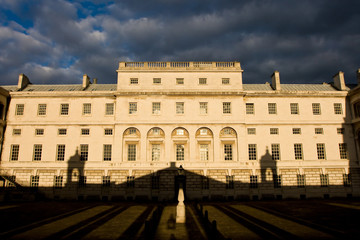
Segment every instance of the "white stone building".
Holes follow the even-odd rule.
[[[274,72],[270,84],[243,84],[240,62],[119,62],[117,84],[98,84],[95,79],[92,84],[88,76],[84,75],[82,85],[32,85],[25,75],[19,75],[19,86],[2,86],[6,91],[0,92],[9,105],[4,104],[7,118],[0,123],[6,127],[2,146],[1,169],[5,187],[12,186],[16,183],[24,187],[33,187],[51,198],[153,199],[167,200],[175,197],[179,182],[184,182],[186,199],[237,199],[335,197],[359,196],[359,164],[358,123],[360,114],[352,107],[360,100],[359,87],[352,90],[345,85],[343,72],[334,75],[333,84],[281,84],[279,72]],[[184,174],[179,170],[180,164],[184,169]]]

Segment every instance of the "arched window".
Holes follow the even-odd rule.
[[[180,127],[173,130],[172,133],[174,159],[176,161],[184,161],[188,159],[189,153],[188,146],[188,142],[189,134],[187,130],[183,128]]]
[[[232,128],[228,127],[224,127],[220,132],[220,136],[221,144],[222,148],[221,159],[227,161],[236,161],[237,157],[237,135],[236,131]]]
[[[147,154],[149,162],[150,161],[160,161],[163,159],[164,153],[164,140],[165,134],[163,130],[157,127],[154,127],[149,130],[147,134],[147,142],[148,148]]]
[[[123,150],[124,148],[123,154],[124,152],[123,157],[124,161],[136,161],[140,159],[139,157],[140,149],[140,132],[137,128],[131,127],[124,131],[124,139]]]
[[[197,130],[195,135],[197,144],[197,154],[196,159],[202,161],[212,161],[213,159],[213,135],[212,131],[208,128],[202,127],[204,128],[200,128]]]

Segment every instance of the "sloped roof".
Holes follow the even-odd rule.
[[[243,84],[243,90],[248,91],[271,91],[273,90],[271,86],[269,85],[271,84]]]
[[[87,91],[116,91],[117,89],[117,84],[91,84],[84,90]]]
[[[17,91],[18,87],[17,89],[17,85],[12,85],[10,86],[1,86],[1,87],[10,92],[12,92]]]
[[[281,84],[281,89],[284,91],[337,91],[337,89],[332,86],[333,85],[327,84]]]

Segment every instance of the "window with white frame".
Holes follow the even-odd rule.
[[[225,85],[229,85],[230,83],[230,78],[222,78],[222,84]]]
[[[329,181],[328,174],[320,174],[320,186],[323,187],[328,187],[329,183]]]
[[[176,161],[183,161],[184,159],[185,152],[185,148],[184,144],[176,144]]]
[[[201,161],[205,161],[209,160],[209,145],[207,144],[200,144],[200,159]]]
[[[208,112],[208,103],[206,102],[200,102],[200,114],[207,114]]]
[[[347,145],[346,143],[339,143],[339,149],[340,155],[340,159],[346,159],[348,158]]]
[[[295,115],[299,114],[299,107],[298,103],[290,103],[290,106],[291,114]]]
[[[83,115],[91,115],[91,103],[84,103],[83,106]]]
[[[229,161],[233,160],[233,148],[232,144],[224,144],[224,159],[225,161]]]
[[[161,84],[161,78],[153,78],[153,84]]]
[[[304,188],[306,183],[305,180],[306,179],[304,174],[297,174],[297,187],[300,188]]]
[[[58,189],[62,188],[63,180],[63,176],[54,176],[54,188]]]
[[[151,155],[152,153],[152,161],[160,161],[160,144],[152,144],[151,148],[152,150]]]
[[[315,128],[315,134],[323,134],[323,128]]]
[[[293,128],[292,130],[293,134],[297,135],[295,134],[301,134],[301,128]]]
[[[254,114],[254,110],[255,112],[254,107],[254,103],[246,103],[246,114]]]
[[[312,103],[312,107],[313,115],[320,115],[321,113],[320,103]]]
[[[67,129],[65,128],[61,128],[59,129],[58,130],[58,135],[66,135],[67,133]]]
[[[38,104],[38,115],[41,116],[46,115],[46,113],[47,105],[45,104]]]
[[[15,114],[16,116],[20,116],[24,114],[24,104],[16,104]]]
[[[298,143],[294,144],[294,151],[295,159],[297,160],[301,160],[303,159],[303,155],[302,144]]]
[[[60,104],[60,115],[68,115],[69,111],[69,104],[65,103],[67,104]]]
[[[21,129],[13,129],[13,135],[16,136],[20,136],[21,134]]]
[[[340,116],[343,112],[342,111],[342,104],[340,103],[334,103],[334,114],[339,114]]]
[[[35,129],[35,135],[40,136],[40,135],[44,135],[44,129]]]
[[[270,134],[273,135],[278,135],[279,133],[279,129],[277,128],[270,128]]]
[[[88,128],[82,128],[81,131],[81,135],[90,135],[90,129]]]
[[[19,155],[19,149],[20,145],[18,144],[13,144],[11,145],[10,160],[13,161],[18,161]]]
[[[113,129],[111,128],[105,128],[104,131],[104,135],[113,135]]]
[[[206,85],[207,83],[207,78],[199,78],[199,84],[202,85]]]
[[[250,175],[250,188],[258,188],[258,176],[256,175]]]
[[[103,147],[103,160],[106,161],[111,161],[112,157],[112,145],[110,144],[104,144]]]
[[[129,114],[136,114],[137,112],[137,103],[135,102],[130,102],[129,105]]]
[[[34,145],[33,156],[33,161],[41,161],[42,153],[42,144],[36,144]]]
[[[56,160],[59,161],[64,161],[65,159],[65,145],[63,144],[58,144],[57,147],[57,155]]]
[[[130,78],[130,84],[134,85],[138,84],[138,78]]]
[[[256,133],[256,128],[247,128],[247,134],[250,135],[255,135]]]
[[[176,78],[176,84],[179,85],[183,85],[184,83],[184,78]]]
[[[105,115],[113,115],[114,113],[114,103],[106,103],[105,106]]]
[[[35,176],[30,176],[30,187],[37,188],[39,185],[39,176],[37,175]]]
[[[271,144],[272,158],[274,160],[280,160],[280,144]]]
[[[255,144],[248,144],[248,150],[249,160],[257,160],[257,145]]]
[[[325,144],[323,143],[317,143],[317,155],[319,160],[321,160],[326,159],[325,146]]]
[[[268,113],[271,114],[277,114],[277,110],[276,103],[268,103]]]
[[[337,128],[337,134],[339,134],[343,135],[345,131],[345,129],[343,128]]]
[[[128,161],[136,161],[136,144],[128,144]]]
[[[223,114],[231,114],[231,102],[223,102]]]
[[[153,102],[152,105],[152,114],[160,114],[161,112],[161,103],[159,102]]]
[[[88,144],[81,144],[80,147],[80,160],[82,161],[86,161],[88,160],[88,156],[89,146]]]
[[[176,102],[176,114],[184,114],[184,102]]]

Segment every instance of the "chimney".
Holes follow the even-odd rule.
[[[23,90],[29,83],[30,85],[30,82],[28,78],[25,74],[19,74],[18,83],[18,90]]]
[[[94,78],[93,80],[93,84],[97,84],[97,78]]]
[[[281,90],[280,79],[280,75],[279,71],[275,71],[272,75],[271,77],[272,79],[272,83],[271,85],[274,90]]]
[[[88,87],[88,86],[90,83],[90,77],[86,74],[83,75],[83,80],[82,87],[84,88]]]
[[[341,91],[345,91],[346,89],[346,87],[344,77],[344,73],[341,71],[339,71],[335,76],[334,74],[333,81],[334,81],[334,85],[337,89]]]
[[[357,73],[357,77],[358,85],[360,85],[360,68],[359,68],[356,73]]]

